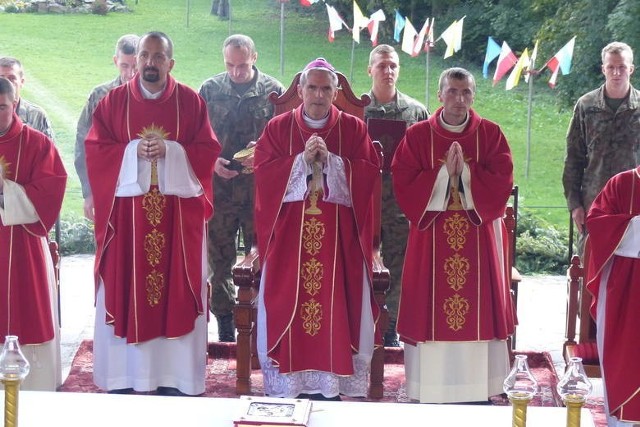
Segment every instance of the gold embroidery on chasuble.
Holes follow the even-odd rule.
[[[166,239],[164,233],[155,228],[162,222],[166,205],[166,198],[158,189],[157,161],[152,161],[151,182],[152,188],[144,196],[142,202],[142,206],[146,213],[146,219],[153,229],[145,236],[144,243],[144,248],[148,263],[152,270],[146,277],[146,284],[145,288],[147,295],[147,302],[152,307],[158,305],[163,295],[163,291],[165,287],[165,281],[164,274],[154,268],[161,263]],[[142,129],[138,136],[143,139],[165,139],[170,135],[163,128],[153,124]]]
[[[322,242],[326,232],[324,223],[315,218],[312,218],[304,221],[302,229],[302,237],[303,257],[307,258],[302,264],[300,275],[302,285],[304,292],[312,298],[304,302],[301,306],[300,314],[304,332],[314,337],[321,328],[321,322],[323,315],[322,304],[315,300],[313,297],[319,293],[322,285],[324,265],[314,257],[319,253],[322,246]],[[312,206],[305,213],[315,206],[315,202],[310,198],[309,202]]]
[[[148,222],[155,228],[162,220],[163,212],[166,205],[166,201],[164,195],[159,192],[158,188],[152,188],[149,192],[144,195],[142,205],[143,208],[146,212],[146,217]]]
[[[322,264],[314,258],[305,262],[302,267],[301,276],[303,280],[303,286],[305,290],[309,295],[314,296],[318,293],[321,287],[321,283],[323,272]]]
[[[151,307],[158,305],[162,296],[162,292],[164,288],[164,275],[154,269],[152,272],[147,275],[146,285],[147,299],[148,302]]]
[[[150,233],[145,236],[144,245],[145,251],[147,255],[147,260],[152,267],[156,266],[160,263],[162,255],[162,251],[165,245],[165,235],[156,229],[155,229]]]
[[[470,306],[468,300],[456,294],[451,297],[446,299],[443,306],[443,309],[446,315],[446,321],[449,328],[455,331],[459,331],[464,325],[466,321],[466,315],[469,311]]]
[[[468,259],[456,253],[451,257],[447,258],[445,261],[445,267],[446,281],[450,288],[457,292],[464,287],[470,267]]]
[[[303,247],[306,253],[312,256],[317,255],[322,245],[321,241],[325,234],[325,227],[323,223],[315,218],[311,218],[310,220],[304,222],[303,241]]]
[[[466,242],[466,235],[469,230],[469,223],[467,219],[456,213],[452,216],[446,219],[444,225],[444,231],[447,236],[447,242],[452,250],[457,251],[461,250],[464,246]]]
[[[302,304],[300,313],[302,320],[302,325],[304,330],[308,335],[315,336],[319,331],[321,327],[321,322],[323,314],[322,311],[322,305],[318,302],[312,298],[303,304]]]
[[[444,300],[443,309],[448,327],[454,331],[458,331],[462,329],[466,321],[466,315],[469,311],[470,305],[469,300],[461,296],[457,292],[464,288],[467,281],[471,266],[468,258],[460,254],[459,251],[463,250],[467,242],[467,237],[470,227],[468,219],[457,213],[455,213],[444,221],[443,229],[449,249],[453,250],[453,254],[445,259],[443,267],[448,287],[453,290],[456,294]],[[452,191],[459,196],[456,189],[452,187]],[[450,206],[451,207],[456,203],[455,199]]]
[[[165,246],[165,234],[154,228],[161,223],[166,205],[166,200],[164,195],[158,191],[157,187],[155,187],[143,196],[142,206],[146,213],[146,219],[153,228],[145,237],[144,242],[144,248],[146,255],[147,261],[152,270],[146,277],[146,284],[145,288],[147,295],[147,302],[152,307],[157,305],[162,297],[164,287],[164,275],[156,270],[155,267],[160,264]]]

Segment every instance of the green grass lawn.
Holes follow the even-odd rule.
[[[286,5],[285,30],[285,60],[284,75],[280,75],[280,10],[273,0],[233,0],[232,22],[221,20],[210,14],[211,0],[139,0],[138,4],[129,0],[133,13],[111,13],[106,16],[88,15],[0,14],[0,55],[10,55],[21,59],[27,72],[23,96],[43,106],[51,117],[57,136],[57,141],[70,177],[62,214],[64,218],[80,217],[82,210],[80,187],[73,165],[73,150],[77,118],[91,89],[96,85],[116,77],[111,58],[117,37],[126,33],[142,33],[152,30],[164,31],[173,39],[176,64],[172,73],[177,79],[197,89],[206,78],[224,70],[221,51],[222,41],[231,33],[245,33],[255,40],[259,55],[257,66],[263,71],[279,78],[287,86],[295,73],[316,56],[324,56],[348,77],[351,73],[352,40],[347,30],[337,31],[335,43],[328,43],[326,36],[328,22],[325,13],[318,16],[300,15],[293,13],[291,5]],[[479,69],[470,67],[478,79],[478,90],[475,107],[480,114],[499,123],[509,139],[514,156],[516,184],[520,186],[520,206],[529,209],[562,228],[567,228],[568,220],[560,181],[564,154],[565,138],[570,112],[559,112],[555,105],[553,91],[546,86],[546,75],[535,82],[532,120],[529,173],[526,177],[528,87],[522,82],[512,91],[504,91],[504,80],[494,88],[489,80],[483,80]],[[420,100],[425,102],[425,55],[415,58],[400,52],[402,68],[399,89]],[[353,65],[353,88],[356,93],[368,91],[370,82],[365,70],[371,45],[364,30],[361,36],[361,44],[355,46]],[[439,105],[436,97],[438,76],[443,67],[459,66],[455,55],[443,61],[440,43],[430,57],[429,106],[432,111]],[[572,76],[560,76],[559,84]],[[479,61],[485,56],[483,51],[477,53]],[[187,27],[187,3],[190,7]]]

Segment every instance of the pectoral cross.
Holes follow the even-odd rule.
[[[305,211],[306,214],[313,215],[317,215],[323,213],[317,206],[317,201],[319,197],[323,194],[323,179],[322,164],[316,161],[312,165],[312,178],[309,186],[310,190],[309,197],[310,206]]]

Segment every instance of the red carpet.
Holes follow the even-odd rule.
[[[210,397],[236,397],[235,388],[236,362],[235,357],[236,343],[209,343],[209,360],[207,368],[206,390],[203,396]],[[556,391],[557,378],[551,357],[548,353],[523,352],[528,356],[529,366],[540,387],[540,391],[531,404],[535,406],[561,406],[561,401]],[[74,359],[68,377],[59,390],[67,392],[102,392],[93,384],[92,375],[92,341],[87,340],[82,342]],[[384,396],[382,401],[389,402],[410,402],[405,389],[403,358],[403,349],[387,348],[385,352],[385,367]],[[594,399],[588,401],[587,407],[591,410],[597,427],[606,427],[606,420],[603,414],[602,400]],[[252,372],[252,389],[254,394],[259,395],[263,393],[262,375],[259,369]],[[501,395],[491,397],[491,403],[495,405],[509,405],[508,399]]]

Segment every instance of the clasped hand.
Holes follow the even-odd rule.
[[[325,141],[315,133],[306,141],[303,157],[306,163],[310,164],[316,162],[325,163],[327,159],[328,155],[328,150]]]
[[[464,164],[464,158],[461,146],[458,141],[454,141],[450,147],[447,153],[446,158],[446,166],[449,176],[460,176],[462,172]]]
[[[163,139],[159,138],[153,138],[148,140],[143,138],[138,145],[137,153],[139,157],[144,159],[148,161],[156,160],[160,158],[164,158],[166,153],[166,145]]]

